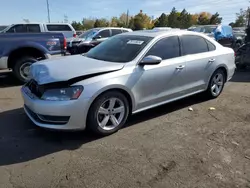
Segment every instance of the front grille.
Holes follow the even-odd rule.
[[[27,86],[30,90],[32,94],[33,94],[39,98],[41,98],[44,92],[44,86],[40,85],[38,85],[38,83],[34,80],[30,80],[27,84]]]
[[[63,125],[67,123],[68,123],[68,122],[70,118],[70,116],[58,116],[42,115],[38,114],[34,112],[26,105],[24,105],[25,108],[29,115],[36,121],[40,123],[49,124],[59,125]]]

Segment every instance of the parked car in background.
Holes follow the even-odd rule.
[[[203,33],[208,36],[212,38],[221,44],[226,47],[229,47],[234,48],[234,44],[236,43],[236,39],[234,35],[233,36],[233,31],[231,26],[227,25],[224,25],[221,24],[217,25],[207,25],[197,26],[193,26],[187,29],[190,31],[199,32],[199,33]]]
[[[79,54],[88,52],[90,49],[96,46],[110,37],[115,36],[115,35],[127,32],[132,32],[132,30],[131,29],[123,28],[111,27],[108,27],[104,28],[94,28],[86,31],[81,35],[77,38],[70,40],[72,41],[67,42],[67,47],[68,51],[72,54]]]
[[[203,33],[208,36],[214,39],[214,32],[212,32],[216,29],[217,25],[194,25],[196,26],[192,26],[186,30],[191,31],[202,33]]]
[[[250,66],[250,43],[246,43],[248,44],[244,44],[237,49],[236,54],[236,58],[235,63],[236,61],[236,66],[241,69],[243,69],[247,67],[248,66]]]
[[[233,32],[235,39],[235,45],[234,43],[236,50],[241,46],[244,44],[246,36],[246,28],[244,27],[235,27],[234,29],[233,27]]]
[[[78,36],[82,35],[85,31],[76,31],[76,35]]]
[[[1,33],[35,33],[46,32],[50,32],[63,33],[63,35],[67,38],[76,37],[76,32],[72,25],[67,23],[26,23],[22,24],[14,24],[1,31]]]
[[[22,82],[28,81],[29,77],[29,69],[30,65],[40,60],[47,59],[57,56],[63,56],[66,50],[66,40],[62,33],[15,33],[17,34],[9,33],[0,34],[0,70],[7,69],[11,69],[18,80]]]
[[[0,32],[8,27],[7,25],[0,25]]]
[[[148,30],[143,31],[128,32],[110,38],[83,55],[68,56],[62,59],[51,61],[45,61],[37,63],[31,66],[31,81],[21,88],[24,101],[24,109],[29,118],[38,126],[52,129],[67,130],[82,130],[87,127],[97,133],[103,135],[112,134],[121,128],[125,123],[129,115],[137,113],[148,109],[198,93],[203,92],[210,98],[215,98],[220,95],[226,82],[231,79],[235,71],[234,52],[232,49],[224,47],[212,39],[202,34],[179,30],[160,31]]]

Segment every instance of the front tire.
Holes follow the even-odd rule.
[[[32,57],[22,57],[21,59],[17,60],[13,68],[13,72],[15,76],[20,82],[25,83],[29,80],[29,72],[30,66],[34,63],[38,61],[38,60]]]
[[[128,117],[129,113],[129,104],[127,99],[122,93],[115,91],[109,91],[99,96],[92,104],[88,113],[87,123],[87,127],[94,132],[100,135],[105,136],[112,134],[116,132],[123,127]]]
[[[225,72],[221,69],[217,69],[219,70],[216,70],[213,74],[211,78],[207,89],[205,93],[207,97],[212,99],[216,98],[220,95],[223,90],[225,82],[226,82],[226,76]]]

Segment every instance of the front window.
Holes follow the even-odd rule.
[[[87,31],[80,35],[79,38],[87,40],[88,39],[92,39],[95,34],[100,30],[97,29],[91,29]]]
[[[132,61],[142,50],[152,39],[152,37],[143,36],[127,35],[117,35],[115,36],[110,38],[89,51],[89,52],[85,54],[85,56],[91,58],[106,61],[115,62],[119,62],[123,63]]]
[[[11,28],[6,31],[6,33],[27,33],[27,29],[26,25],[20,24],[19,25],[15,25],[11,27]]]
[[[162,60],[170,59],[172,58],[179,57],[180,55],[179,41],[177,36],[173,36],[169,37],[162,39],[159,41],[147,52],[146,56],[152,55],[157,56],[162,58]]]

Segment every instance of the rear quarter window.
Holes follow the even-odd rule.
[[[49,31],[72,31],[72,29],[67,25],[47,25],[48,32]]]
[[[209,51],[213,51],[217,49],[216,48],[215,45],[210,42],[211,41],[206,40],[208,47]]]
[[[129,32],[128,30],[122,29],[123,34],[124,33]]]

